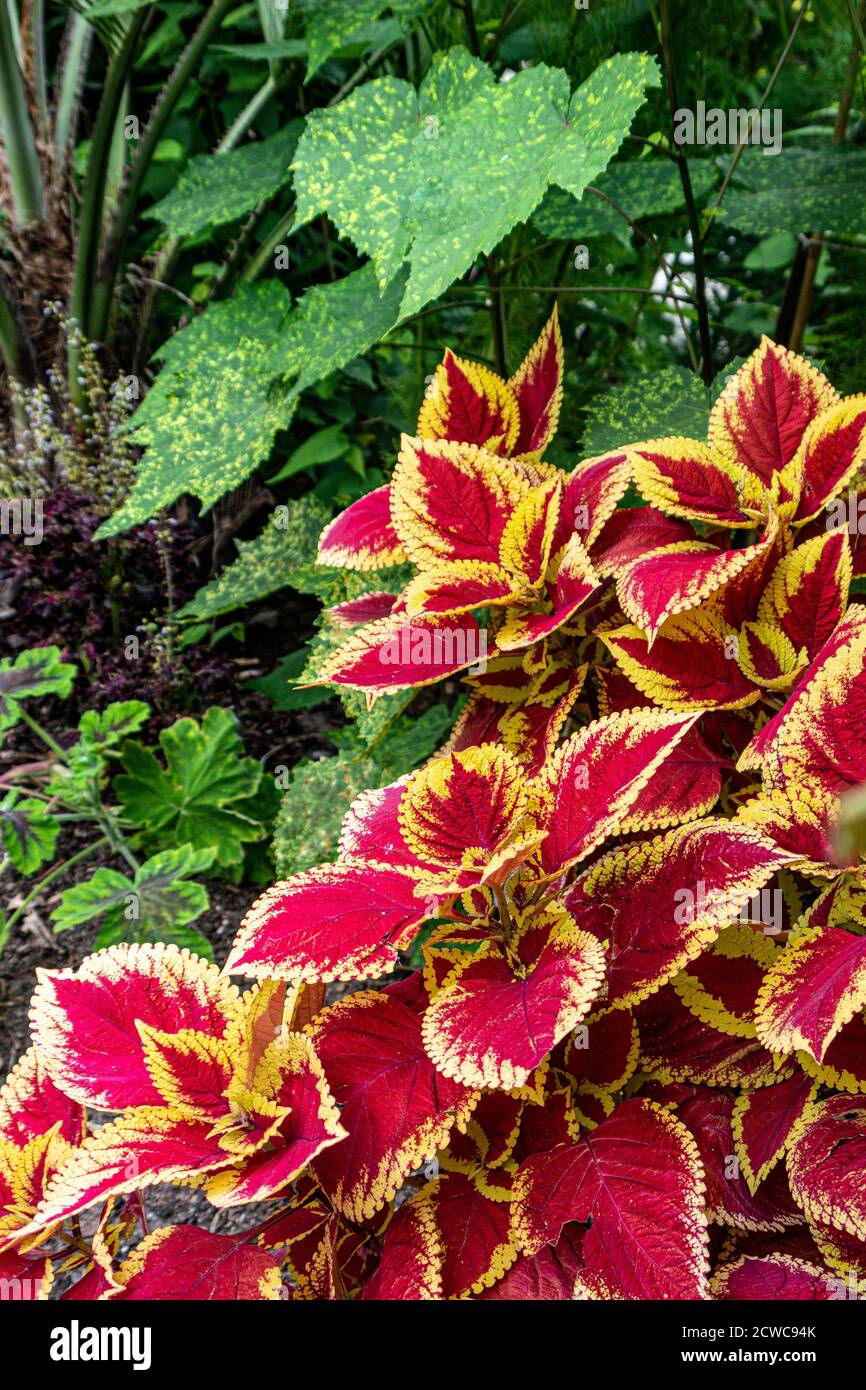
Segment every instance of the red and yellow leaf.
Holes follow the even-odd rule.
[[[766,978],[758,998],[755,1019],[758,1035],[767,1047],[779,1052],[807,1051],[818,1063],[823,1063],[830,1045],[845,1025],[866,1006],[866,937],[819,923],[810,926],[808,913],[804,924],[798,927]]]
[[[776,565],[759,605],[758,618],[762,623],[778,624],[796,650],[805,649],[810,659],[814,658],[840,622],[846,610],[852,572],[851,553],[846,532],[830,531],[799,544]]]
[[[402,1204],[386,1232],[379,1266],[360,1292],[360,1300],[383,1301],[434,1301],[442,1298],[442,1243],[432,1204],[424,1196],[418,1196]]]
[[[743,1255],[734,1262],[720,1266],[712,1278],[710,1285],[711,1298],[718,1301],[827,1301],[837,1297],[832,1279],[826,1271],[813,1264],[782,1254],[775,1254],[762,1257]]]
[[[753,526],[755,521],[743,510],[753,500],[748,475],[736,462],[720,458],[698,441],[681,437],[669,437],[633,445],[627,451],[637,489],[651,506],[671,516],[720,524],[727,528]]]
[[[782,470],[795,456],[807,429],[814,419],[838,401],[837,394],[822,373],[796,354],[762,337],[760,345],[728,382],[711,411],[708,435],[709,446],[715,456],[733,465],[746,466],[768,487],[774,474]]]
[[[375,977],[389,972],[396,962],[398,949],[430,912],[423,898],[416,895],[417,880],[408,869],[366,860],[347,859],[306,872],[273,886],[256,902],[243,919],[224,970],[259,978],[271,977],[306,982]]]
[[[477,1101],[477,1094],[437,1072],[422,1043],[420,1005],[427,1000],[414,999],[398,988],[375,993],[359,993],[337,1003],[313,1021],[311,1035],[340,1111],[340,1121],[348,1136],[318,1157],[316,1169],[320,1182],[339,1211],[355,1222],[368,1219],[390,1200],[408,1174],[436,1153],[445,1144],[453,1126],[463,1126]]]
[[[426,440],[443,440],[482,446],[490,453],[507,456],[514,452],[520,432],[520,411],[515,391],[494,372],[483,365],[459,358],[448,348],[429,383],[417,424],[417,437]]]
[[[815,1104],[810,1116],[810,1121],[795,1138],[788,1155],[788,1171],[793,1195],[810,1222],[826,1225],[866,1242],[866,1099],[846,1096],[832,1096]]]
[[[547,1054],[586,1016],[604,978],[604,954],[599,942],[588,933],[577,931],[568,916],[548,914],[548,926],[530,919],[527,936],[541,936],[543,944],[534,943],[527,951],[528,960],[511,958],[493,942],[460,961],[443,982],[424,1016],[423,1030],[426,1049],[440,1071],[470,1086],[486,1086],[508,1091],[523,1086]]]
[[[396,690],[431,684],[483,660],[487,650],[476,622],[470,613],[418,615],[410,620],[402,611],[359,628],[323,664],[314,685],[331,683],[361,690],[371,699]]]
[[[561,408],[564,361],[563,347],[557,308],[555,304],[550,318],[508,385],[517,403],[519,415],[519,430],[511,452],[518,455],[542,453],[555,433]]]
[[[178,1225],[159,1228],[146,1236],[121,1265],[117,1276],[124,1289],[117,1297],[122,1301],[243,1301],[278,1300],[283,1296],[279,1264],[267,1251],[249,1243],[246,1238],[213,1233],[195,1226]]]
[[[56,1085],[69,1097],[99,1109],[120,1111],[130,1106],[160,1104],[162,1099],[147,1069],[145,1054],[137,1024],[142,1023],[169,1033],[188,1028],[221,1038],[236,1007],[237,991],[215,966],[171,944],[126,945],[121,943],[87,957],[78,970],[41,971],[31,1007],[31,1028],[39,1056]]]
[[[570,1221],[592,1222],[581,1244],[584,1269],[579,1286],[589,1297],[613,1299],[698,1299],[706,1297],[708,1264],[706,1226],[703,1214],[703,1176],[696,1143],[679,1119],[647,1100],[627,1100],[584,1141],[529,1158],[521,1165],[515,1184],[515,1227],[522,1248],[529,1254],[557,1241],[565,1225]]]
[[[744,674],[737,661],[738,641],[718,611],[711,609],[699,609],[669,618],[652,644],[639,628],[632,624],[599,634],[626,677],[646,696],[658,705],[681,710],[736,709],[750,705],[759,698],[760,690]]]
[[[620,1007],[637,1003],[662,986],[717,937],[722,928],[740,912],[790,857],[755,833],[720,820],[680,827],[654,839],[609,850],[582,876],[566,896],[565,903],[580,925],[594,931],[608,946],[608,1000]]]
[[[353,503],[335,518],[323,531],[319,542],[318,563],[363,571],[370,571],[402,563],[406,557],[399,538],[391,523],[390,485],[385,484]]]
[[[735,1099],[732,1120],[735,1151],[750,1190],[753,1194],[778,1162],[787,1152],[794,1140],[808,1122],[817,1087],[813,1080],[796,1071],[792,1076],[776,1085],[756,1091],[747,1090]]]
[[[495,455],[474,445],[416,439],[404,435],[391,485],[391,505],[394,526],[410,559],[423,569],[456,559],[498,563],[505,528],[517,504],[530,488],[515,470],[504,467]]]
[[[541,862],[545,875],[555,875],[590,855],[631,814],[639,814],[641,793],[695,721],[686,716],[644,708],[605,716],[580,730],[560,746],[539,780],[540,815],[547,832],[541,847]]]

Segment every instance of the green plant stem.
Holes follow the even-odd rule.
[[[327,103],[328,107],[334,106],[353,90],[367,75],[401,40],[394,40],[376,50],[365,59],[354,72]]]
[[[65,752],[47,730],[24,709],[19,707],[18,713],[23,721],[51,750],[58,757],[65,763],[67,759]]]
[[[709,386],[713,377],[713,352],[708,309],[701,226],[693,191],[687,159],[681,159],[678,164],[689,226],[691,234],[694,267],[698,328],[701,347],[701,371],[704,382]],[[660,0],[660,26],[664,69],[672,120],[678,107],[668,0]]]
[[[31,45],[33,57],[33,87],[39,116],[40,134],[43,139],[47,138],[49,121],[46,68],[45,0],[32,0],[30,19]]]
[[[137,872],[140,867],[140,863],[130,849],[113,816],[107,810],[101,809],[96,812],[96,819],[112,849],[124,859],[133,872]]]
[[[6,931],[7,937],[13,927],[28,909],[30,905],[40,897],[47,886],[67,870],[95,853],[109,843],[107,837],[101,837],[59,864],[54,866],[39,882],[16,909],[6,923]]]
[[[482,51],[473,8],[473,0],[452,0],[453,7],[462,11],[465,20],[470,49],[474,56],[481,57]]]
[[[655,238],[640,227],[619,205],[600,189],[589,185],[586,191],[606,201],[614,211],[627,222],[633,232],[649,246],[659,268],[665,276],[667,284],[667,291],[671,291],[676,278],[688,299],[697,310],[697,303],[680,276],[675,276],[673,263],[670,267],[665,263],[664,257]],[[693,369],[698,372],[698,362],[679,302],[675,300],[675,310],[689,353]]]
[[[163,89],[144,131],[111,220],[100,261],[99,272],[93,296],[92,319],[87,332],[98,339],[104,338],[107,332],[115,283],[126,238],[133,219],[142,183],[167,124],[187,84],[198,69],[204,51],[236,0],[214,0],[188,43]]]
[[[490,297],[494,352],[498,372],[503,378],[507,377],[507,333],[503,293],[505,288],[501,282],[501,278],[497,273],[492,255],[488,255],[485,259]]]
[[[24,386],[23,362],[24,358],[24,344],[17,320],[5,295],[2,278],[0,278],[0,354],[11,382]],[[13,406],[18,425],[23,426],[26,422],[23,407],[20,401],[13,399]]]
[[[29,113],[23,75],[16,55],[15,34],[6,0],[0,2],[0,121],[16,223],[22,227],[37,222],[44,216],[44,201],[41,171],[34,132]]]
[[[286,213],[266,239],[245,265],[238,277],[239,282],[248,283],[257,279],[267,265],[273,254],[275,244],[290,231],[295,219],[295,206],[294,201]]]
[[[102,223],[103,204],[113,132],[125,85],[134,60],[139,39],[151,8],[148,4],[133,14],[120,50],[109,66],[91,142],[78,230],[73,281],[70,302],[70,315],[86,339],[90,334],[91,292],[96,272]],[[78,379],[81,355],[80,347],[72,334],[68,352],[68,380],[71,399],[80,410],[85,406],[84,393]]]
[[[86,20],[76,12],[72,12],[69,18],[63,44],[62,66],[58,83],[55,90],[55,109],[54,136],[55,152],[61,165],[65,163],[74,136],[81,90],[92,38],[92,29]]]
[[[250,128],[260,112],[277,89],[277,82],[270,75],[235,119],[213,152],[219,154],[234,148],[243,136]]]

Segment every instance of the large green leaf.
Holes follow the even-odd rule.
[[[824,148],[820,150],[786,147],[776,156],[768,157],[756,148],[744,151],[722,206],[722,220],[741,231],[758,236],[784,231],[797,235],[803,232],[844,236],[866,235],[866,151]]]
[[[352,801],[365,789],[387,785],[429,757],[444,740],[454,717],[443,705],[436,705],[416,719],[403,715],[370,756],[358,759],[346,753],[303,764],[294,769],[275,825],[274,850],[278,875],[285,876],[333,859],[336,855],[341,822]]]
[[[290,313],[289,294],[278,281],[243,287],[235,300],[217,303],[173,340],[164,369],[132,420],[137,442],[146,446],[131,493],[120,510],[101,525],[98,538],[113,535],[152,516],[186,491],[197,495],[207,508],[268,459],[277,430],[289,424],[295,404],[287,384],[278,380],[272,353]]]
[[[329,57],[355,40],[388,8],[401,19],[407,20],[415,17],[431,7],[432,0],[377,0],[299,0],[298,9],[303,14],[309,47],[309,57],[306,78],[307,82]]]
[[[297,118],[269,138],[245,144],[236,149],[220,154],[195,156],[167,195],[146,211],[145,216],[157,218],[171,237],[189,237],[210,226],[218,226],[243,216],[274,195],[290,178],[290,164],[303,124]]]
[[[151,857],[136,870],[133,878],[109,868],[100,868],[87,880],[64,891],[52,917],[55,931],[59,932],[99,917],[105,918],[98,943],[100,947],[122,940],[142,942],[160,940],[188,944],[188,932],[178,939],[177,930],[200,916],[209,906],[208,892],[203,885],[187,881],[192,875],[202,873],[211,866],[214,856],[213,849],[195,849],[187,843]],[[193,933],[197,944],[201,939],[198,933]]]
[[[590,457],[650,438],[674,435],[703,439],[707,433],[709,405],[707,389],[696,375],[681,367],[667,367],[662,370],[640,376],[593,399],[588,409],[588,421],[582,445],[583,456]]]
[[[269,458],[277,430],[289,425],[300,392],[331,372],[340,369],[386,334],[397,320],[403,281],[399,278],[380,295],[373,268],[367,265],[338,281],[311,288],[292,309],[286,289],[276,279],[241,287],[234,299],[216,303],[163,346],[164,368],[132,420],[137,442],[147,446],[126,504],[99,528],[100,539],[142,522],[186,492],[196,495],[207,508]]]
[[[672,161],[662,158],[620,162],[612,165],[594,181],[594,185],[635,221],[648,217],[672,213],[685,206],[679,170]],[[587,193],[578,200],[561,188],[550,188],[533,217],[533,223],[544,235],[552,238],[582,241],[589,237],[611,235],[631,237],[631,230],[627,222],[607,203],[595,194]],[[708,160],[688,160],[695,200],[701,205],[718,176],[714,163]]]
[[[578,198],[616,153],[649,86],[660,80],[656,60],[645,54],[618,54],[607,60],[572,94],[567,73],[541,64],[498,83],[490,69],[460,47],[437,55],[419,91],[403,80],[385,77],[362,86],[334,108],[312,111],[297,150],[294,173],[300,222],[325,211],[362,252],[373,258],[381,284],[388,284],[407,257],[411,270],[400,313],[411,314],[438,295],[469,268],[480,253],[491,251],[516,223],[529,219],[550,184],[558,184]]]
[[[213,848],[222,868],[240,863],[244,844],[263,838],[265,826],[253,803],[262,783],[261,766],[253,759],[244,757],[236,716],[229,710],[211,706],[201,722],[185,717],[161,732],[159,741],[165,760],[164,768],[151,751],[132,741],[123,746],[122,762],[126,772],[115,778],[113,786],[128,819],[145,830],[152,841],[165,845],[186,841],[196,849]]]
[[[70,693],[77,669],[74,665],[62,662],[60,647],[46,646],[22,651],[14,660],[7,658],[0,659],[0,731],[11,728],[20,718],[19,703],[25,699],[41,697],[51,694],[64,697]]]

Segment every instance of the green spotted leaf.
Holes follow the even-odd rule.
[[[342,821],[353,800],[365,790],[389,784],[428,758],[444,741],[455,716],[443,706],[438,704],[417,718],[401,716],[377,748],[365,757],[357,758],[348,753],[304,763],[294,768],[275,824],[274,850],[278,875],[283,877],[331,860],[336,856]]]
[[[342,367],[384,336],[397,320],[402,289],[400,277],[380,295],[373,268],[367,265],[338,281],[311,288],[292,309],[286,289],[276,280],[241,287],[234,299],[216,303],[163,346],[164,368],[132,419],[136,441],[146,446],[131,493],[120,510],[104,523],[97,534],[100,540],[144,521],[185,492],[197,496],[207,509],[269,459],[276,433],[289,425],[300,392]]]
[[[46,809],[46,803],[32,798],[25,798],[14,803],[0,806],[0,837],[5,854],[20,873],[28,876],[53,857],[55,844],[61,825]]]
[[[319,535],[330,517],[330,510],[314,497],[307,495],[277,509],[259,536],[249,542],[237,541],[238,558],[217,577],[204,586],[178,613],[179,618],[209,619],[254,602],[288,585],[298,588],[304,585],[315,569],[315,557]]]
[[[684,207],[683,190],[677,165],[666,159],[648,159],[621,162],[612,165],[594,181],[594,185],[635,221],[654,216],[673,213]],[[626,221],[607,203],[595,194],[587,193],[578,200],[561,188],[550,188],[533,217],[533,223],[546,237],[581,241],[589,237],[610,235],[631,237],[631,230]],[[695,159],[688,162],[696,202],[701,206],[718,175],[712,161]]]
[[[588,421],[582,445],[583,456],[590,457],[649,438],[677,435],[701,439],[706,437],[709,410],[708,393],[700,378],[684,368],[676,366],[640,376],[595,398],[588,408]]]
[[[358,596],[371,588],[370,574],[319,566],[316,561],[318,539],[331,514],[329,509],[311,493],[276,509],[262,532],[253,541],[237,541],[238,556],[220,575],[204,586],[178,613],[179,618],[207,620],[258,601],[286,586],[314,595],[329,606]],[[375,588],[398,593],[409,578],[408,566],[395,566],[376,573]]]
[[[186,491],[199,497],[207,508],[269,458],[276,431],[288,425],[295,407],[288,384],[278,379],[273,351],[290,313],[288,293],[278,281],[243,287],[236,300],[217,303],[179,334],[166,354],[166,366],[132,420],[137,442],[147,447],[125,505],[99,528],[98,538],[113,535],[152,516]]]
[[[540,64],[497,83],[488,67],[459,48],[437,55],[418,92],[407,82],[387,76],[360,87],[335,108],[312,111],[298,147],[294,166],[299,222],[326,212],[359,250],[373,258],[381,284],[387,284],[407,257],[411,268],[400,314],[411,314],[441,293],[483,253],[489,252],[517,223],[529,219],[550,184],[558,184],[577,198],[607,165],[624,138],[648,86],[659,82],[656,60],[645,54],[618,54],[602,63],[573,94],[566,72]]]
[[[744,150],[722,207],[722,221],[743,232],[761,237],[784,231],[797,236],[802,232],[848,236],[866,235],[866,150],[818,149],[789,148],[774,156],[767,156],[757,148]]]
[[[274,195],[290,178],[290,165],[303,123],[299,120],[294,120],[269,138],[245,144],[234,150],[214,155],[201,154],[193,158],[169,193],[143,215],[160,220],[169,236],[189,237],[211,226],[218,226],[243,216]]]
[[[288,320],[277,350],[283,371],[297,374],[292,393],[296,395],[331,373],[342,368],[386,335],[398,322],[406,277],[399,275],[381,291],[372,266],[368,264],[340,280],[308,290]]]
[[[358,40],[366,37],[371,25],[385,10],[390,9],[396,17],[405,22],[415,18],[431,7],[433,0],[389,0],[351,0],[299,0],[298,9],[303,16],[309,48],[309,54],[306,78],[307,82],[329,57]],[[401,31],[394,26],[395,41]],[[380,39],[381,44],[388,39]]]

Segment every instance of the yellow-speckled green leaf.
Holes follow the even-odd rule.
[[[381,295],[371,266],[365,266],[341,280],[310,289],[293,309],[285,288],[276,280],[241,287],[234,299],[216,303],[163,347],[164,369],[132,419],[137,441],[146,446],[131,493],[122,508],[104,523],[97,535],[102,539],[145,520],[186,492],[197,496],[207,508],[269,459],[276,431],[289,426],[299,393],[327,374],[343,366],[383,336],[396,322],[403,283],[400,277]]]
[[[325,604],[331,605],[359,596],[370,588],[370,575],[354,571],[334,569],[316,564],[316,552],[320,534],[331,515],[330,509],[310,493],[277,509],[262,532],[253,541],[237,541],[238,557],[221,574],[204,586],[176,615],[180,618],[206,620],[258,601],[286,586],[315,595]],[[377,571],[375,588],[396,593],[405,585],[411,572],[405,565]]]
[[[588,410],[588,422],[581,452],[588,457],[604,453],[649,437],[673,435],[699,439],[705,437],[708,423],[709,400],[706,388],[695,374],[682,367],[673,366],[639,376],[594,398]]]
[[[433,0],[391,0],[390,4],[385,0],[299,0],[298,9],[303,16],[309,48],[309,54],[306,78],[307,82],[328,58],[361,35],[371,22],[388,9],[405,22],[429,9]]]
[[[335,858],[342,819],[353,800],[365,790],[387,785],[428,758],[445,739],[454,717],[443,705],[436,705],[417,718],[401,716],[369,756],[359,759],[343,754],[300,765],[294,769],[275,824],[273,845],[278,876],[284,877]]]
[[[661,158],[620,162],[611,166],[594,181],[594,185],[634,220],[672,213],[685,206],[679,170],[673,161]],[[581,241],[594,236],[615,235],[631,238],[632,232],[627,222],[603,199],[589,192],[578,200],[561,188],[553,187],[548,191],[533,218],[533,224],[547,237]],[[713,161],[694,159],[688,161],[694,194],[699,207],[718,176]]]
[[[659,82],[658,65],[648,54],[618,54],[607,60],[572,94],[566,72],[541,65],[520,72],[506,82],[495,82],[489,69],[460,48],[437,57],[417,94],[408,82],[388,77],[363,85],[335,108],[311,112],[295,158],[295,184],[300,222],[325,211],[360,250],[373,257],[381,283],[389,282],[404,259],[410,259],[409,279],[401,309],[403,315],[416,311],[466,270],[480,253],[491,251],[515,224],[530,217],[550,184],[556,183],[577,197],[606,166],[621,144],[648,86]]]
[[[722,210],[722,220],[745,233],[762,236],[786,230],[796,236],[806,226],[814,234],[835,234],[841,236],[861,236],[866,234],[866,151],[838,146],[817,149],[784,148],[777,156],[767,158],[764,150],[746,149],[737,166],[735,179],[728,191]]]
[[[98,536],[110,536],[145,520],[186,492],[197,495],[207,508],[269,458],[276,430],[288,426],[295,404],[288,384],[276,377],[273,352],[290,314],[289,295],[279,282],[271,281],[244,288],[235,300],[217,303],[173,340],[164,369],[132,420],[137,442],[146,446],[131,493],[121,509],[103,524]]]
[[[209,619],[258,600],[296,580],[301,583],[308,578],[314,565],[318,537],[330,516],[330,510],[316,498],[307,495],[289,503],[275,512],[262,532],[253,541],[237,541],[238,558],[205,586],[177,613],[180,618]]]
[[[269,138],[245,144],[236,149],[220,154],[194,156],[171,191],[143,215],[159,219],[170,236],[185,237],[193,235],[209,226],[218,226],[242,216],[276,193],[290,178],[290,165],[303,123],[295,119]]]

